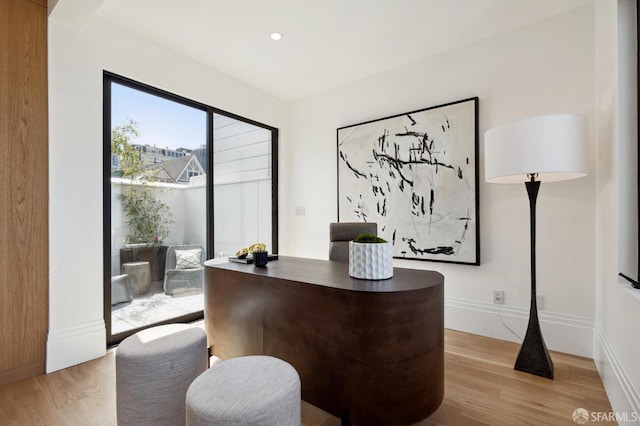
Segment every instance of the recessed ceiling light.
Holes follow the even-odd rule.
[[[270,38],[275,41],[281,40],[283,35],[277,32],[274,32],[270,34]]]

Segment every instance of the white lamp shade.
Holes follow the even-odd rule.
[[[587,155],[586,151],[587,133],[586,118],[580,115],[570,114],[557,114],[531,117],[508,123],[488,130],[484,135],[485,181],[492,183],[520,184],[530,180],[528,174],[538,173],[537,181],[558,181],[578,178],[587,175]]]

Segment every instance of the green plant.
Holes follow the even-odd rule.
[[[139,188],[129,185],[129,189],[125,192],[119,195],[122,205],[124,211],[128,217],[129,233],[126,238],[126,243],[146,243],[159,244],[170,235],[169,225],[173,222],[170,206],[165,203],[154,193],[154,189],[144,185]]]
[[[113,175],[120,176],[133,180],[136,176],[142,174],[143,166],[139,153],[131,143],[132,137],[139,137],[140,133],[137,129],[137,123],[129,118],[129,123],[114,127],[111,134],[111,153],[119,156],[119,169],[115,170]]]
[[[357,243],[387,243],[387,241],[381,238],[369,233],[359,234],[353,241]]]
[[[115,127],[112,131],[111,138],[111,152],[120,158],[120,168],[113,174],[129,179],[128,185],[118,197],[122,204],[123,209],[128,218],[129,232],[126,238],[126,243],[143,243],[158,244],[170,234],[169,225],[173,222],[170,206],[162,201],[156,193],[160,189],[149,187],[149,175],[145,172],[143,163],[140,158],[140,154],[131,143],[131,138],[139,136],[136,122],[130,119],[127,124]],[[133,182],[138,181],[138,186]]]

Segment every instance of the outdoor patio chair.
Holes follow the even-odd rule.
[[[166,268],[164,282],[164,290],[165,294],[170,295],[193,292],[202,292],[204,281],[204,269],[202,265],[205,259],[205,252],[203,247],[199,245],[177,245],[168,247],[166,257]]]
[[[133,301],[133,292],[131,286],[130,279],[128,274],[121,274],[123,275],[111,276],[111,306],[121,303]]]

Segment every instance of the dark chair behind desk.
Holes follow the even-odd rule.
[[[330,237],[329,260],[347,262],[349,258],[349,241],[351,241],[361,234],[365,233],[369,233],[377,236],[377,223],[353,222],[345,222],[343,223],[330,223]]]

